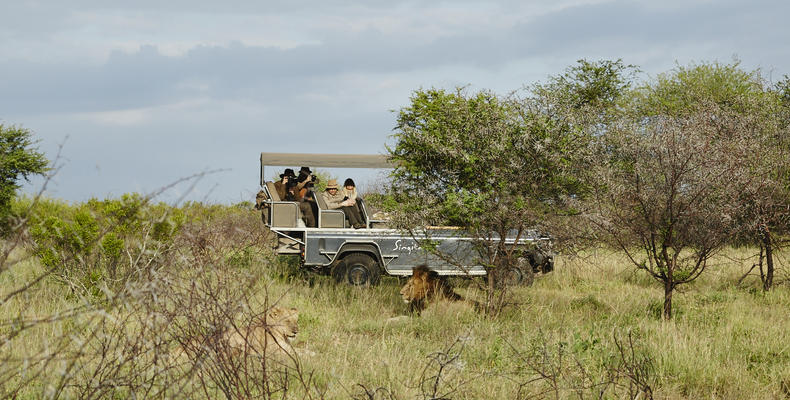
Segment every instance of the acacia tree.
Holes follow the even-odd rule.
[[[8,217],[10,212],[10,203],[19,187],[18,181],[22,178],[27,179],[31,176],[44,174],[47,170],[48,162],[42,153],[38,152],[33,146],[30,130],[14,126],[6,126],[0,123],[0,233],[6,230]]]
[[[761,98],[765,100],[760,103],[763,114],[761,142],[762,148],[757,156],[760,162],[759,174],[761,185],[746,202],[750,205],[743,218],[748,222],[747,237],[760,248],[758,263],[763,290],[768,291],[774,285],[775,269],[774,253],[786,244],[785,238],[790,230],[790,166],[787,162],[790,157],[790,78],[786,77],[772,88],[766,88],[765,84],[761,85]],[[763,259],[766,263],[763,270]]]
[[[760,142],[752,140],[758,127],[753,119],[744,118],[738,111],[701,97],[681,105],[665,101],[667,86],[660,81],[657,85],[644,87],[633,104],[634,108],[609,125],[599,144],[598,155],[603,162],[595,172],[598,178],[595,199],[598,205],[594,220],[609,241],[623,251],[635,266],[663,284],[664,294],[663,317],[670,320],[672,314],[672,297],[677,286],[693,281],[703,273],[713,255],[731,242],[733,236],[742,229],[740,216],[745,212],[744,198],[755,192],[759,180],[750,172],[758,168],[754,154],[760,150]]]
[[[477,240],[483,264],[489,269],[487,297],[488,310],[493,312],[495,271],[506,267],[509,257],[495,256],[497,250],[508,250],[503,239],[515,228],[519,237],[537,218],[537,211],[527,204],[527,198],[518,195],[529,189],[514,172],[523,170],[520,159],[512,157],[513,148],[523,149],[531,144],[520,140],[522,128],[516,121],[513,104],[502,100],[492,93],[484,92],[468,95],[462,88],[450,93],[437,89],[415,91],[411,99],[411,105],[400,110],[397,122],[396,145],[389,149],[390,156],[397,166],[393,171],[393,190],[391,200],[397,226],[406,229],[428,225],[450,225],[462,227]],[[422,247],[451,263],[460,265],[454,254],[444,254],[431,244],[430,230],[414,235],[422,240]],[[494,242],[494,232],[501,234],[501,249]]]
[[[573,178],[584,183],[572,192],[572,196],[564,199],[565,207],[556,211],[562,211],[548,216],[553,236],[561,242],[563,250],[573,253],[573,248],[578,246],[585,247],[597,241],[594,229],[585,224],[585,219],[578,217],[584,213],[587,206],[585,198],[589,190],[588,185],[596,180],[590,174],[594,169],[590,167],[599,161],[598,155],[591,152],[588,146],[604,135],[609,125],[623,113],[625,104],[632,92],[632,86],[639,71],[637,67],[625,64],[620,60],[607,60],[589,61],[583,59],[565,69],[563,74],[550,77],[546,83],[537,83],[528,89],[528,96],[520,102],[522,109],[530,110],[524,116],[525,121],[538,118],[561,132],[574,132],[572,135],[561,133],[557,136],[574,141]]]
[[[769,290],[773,283],[774,271],[774,252],[779,239],[788,230],[788,201],[790,197],[787,160],[789,147],[786,110],[783,106],[783,87],[781,81],[774,89],[769,86],[759,70],[748,71],[741,68],[737,60],[731,63],[704,63],[677,68],[669,73],[660,75],[655,83],[637,94],[635,111],[638,115],[649,116],[664,115],[682,118],[693,114],[706,104],[712,104],[722,112],[738,119],[741,130],[737,139],[742,147],[751,149],[750,153],[740,154],[743,166],[750,166],[739,173],[750,176],[753,185],[743,188],[737,201],[740,205],[741,214],[732,217],[739,219],[740,229],[738,236],[747,242],[756,245],[760,250],[760,276],[765,290]],[[727,118],[710,122],[715,125],[728,122]]]

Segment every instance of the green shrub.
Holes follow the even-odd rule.
[[[138,194],[126,194],[117,199],[92,199],[80,204],[69,204],[58,200],[40,199],[29,217],[29,230],[35,254],[39,257],[43,265],[57,278],[70,286],[78,295],[100,296],[103,286],[115,291],[121,288],[131,279],[139,279],[153,269],[161,267],[169,253],[174,237],[185,220],[183,211],[163,204],[152,204],[144,197]],[[30,206],[30,200],[22,200],[18,206],[19,210]]]

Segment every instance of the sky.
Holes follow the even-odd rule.
[[[588,0],[419,1],[343,0],[266,1],[147,0],[127,1],[92,0],[76,1],[0,1],[0,124],[27,127],[38,141],[37,146],[59,168],[46,186],[46,195],[73,201],[120,196],[128,192],[153,193],[168,187],[161,199],[186,199],[226,204],[253,200],[258,189],[260,152],[382,154],[394,143],[393,132],[397,110],[409,104],[411,93],[421,88],[452,88],[463,86],[506,94],[558,74],[579,60],[622,59],[624,63],[638,65],[646,80],[679,65],[739,59],[745,69],[759,69],[774,82],[790,72],[790,3],[785,0],[723,1],[706,0],[624,1]],[[386,175],[384,171],[324,170],[340,180],[353,176],[361,190],[375,185]],[[31,194],[41,189],[44,180],[35,178],[22,189]]]

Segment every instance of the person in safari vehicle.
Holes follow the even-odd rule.
[[[353,228],[358,229],[364,227],[365,225],[357,207],[354,201],[346,197],[343,193],[339,192],[339,188],[337,180],[333,179],[328,181],[325,192],[322,195],[326,204],[329,209],[341,209],[344,213],[353,227]]]

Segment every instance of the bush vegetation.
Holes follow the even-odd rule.
[[[464,303],[437,303],[417,317],[396,318],[407,313],[398,295],[399,281],[390,277],[371,290],[335,285],[329,277],[306,275],[288,258],[275,258],[269,251],[269,237],[256,212],[241,207],[192,204],[176,207],[150,203],[131,194],[120,199],[71,204],[49,200],[40,200],[41,210],[31,217],[30,246],[14,249],[2,268],[0,392],[18,398],[64,397],[227,398],[584,398],[774,398],[784,396],[790,383],[790,360],[786,350],[788,318],[781,310],[790,306],[790,289],[781,281],[773,291],[762,292],[758,276],[741,276],[755,260],[748,249],[731,248],[715,259],[713,271],[688,286],[686,294],[676,300],[674,320],[662,320],[662,298],[648,278],[633,271],[622,254],[594,249],[573,258],[561,257],[554,273],[538,277],[532,287],[513,288],[513,302],[494,318],[483,316]],[[183,356],[183,346],[227,328],[245,323],[274,304],[299,308],[299,330],[292,359],[237,357],[220,343],[207,342],[205,354],[195,358]],[[45,257],[28,257],[31,251],[40,254],[42,243],[48,243],[56,256],[77,270],[96,271],[91,285],[78,285]],[[468,297],[481,299],[485,294],[469,281],[458,280],[459,289]],[[59,221],[59,233],[34,232],[48,221]],[[15,289],[41,276],[38,284],[14,295]],[[107,236],[118,242],[122,257],[112,252]]]
[[[20,186],[18,182],[22,179],[28,180],[31,176],[42,175],[49,170],[47,158],[34,147],[35,143],[29,130],[16,126],[8,126],[0,123],[0,235],[5,234],[10,228],[10,210],[11,204]]]

